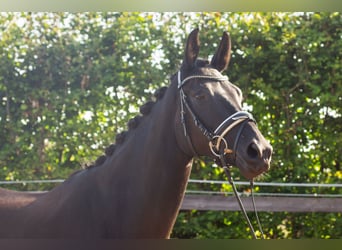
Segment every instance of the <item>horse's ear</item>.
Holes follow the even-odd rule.
[[[200,44],[199,39],[199,29],[197,28],[190,33],[188,38],[185,50],[185,54],[183,64],[185,66],[189,69],[193,67],[195,62],[197,58],[198,57]]]
[[[224,32],[219,46],[216,52],[211,61],[211,65],[220,72],[221,72],[226,69],[229,63],[231,50],[231,46],[230,37],[227,32]]]

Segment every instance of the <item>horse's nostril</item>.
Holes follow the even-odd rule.
[[[248,156],[253,159],[260,157],[260,150],[257,144],[253,143],[251,143],[248,147],[247,152]]]
[[[272,146],[270,146],[266,148],[264,154],[264,155],[266,159],[270,159],[272,155],[273,150]]]

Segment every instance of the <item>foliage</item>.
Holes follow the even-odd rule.
[[[163,85],[167,85],[169,76],[175,72],[182,59],[184,40],[191,29],[198,26],[201,30],[201,54],[204,58],[212,54],[222,32],[228,29],[232,39],[232,56],[229,69],[225,72],[243,91],[246,103],[245,107],[253,112],[260,129],[274,147],[272,169],[262,177],[262,181],[336,183],[341,182],[342,176],[340,147],[342,143],[341,79],[342,16],[338,13],[77,13],[0,13],[0,132],[0,178],[4,180],[16,180],[66,178],[70,173],[97,158],[112,141],[116,134],[126,128],[126,122],[137,113],[140,105],[146,101],[154,90]],[[267,238],[342,238],[341,213],[259,213]],[[180,238],[250,238],[239,212],[186,211],[179,214],[172,236]],[[221,169],[208,167],[214,164],[206,158],[195,161],[191,178],[198,179],[223,179]],[[314,192],[342,193],[338,190],[306,190],[290,188],[291,193]],[[278,188],[260,187],[258,191],[267,192],[284,192]],[[230,191],[227,185],[210,189]],[[34,188],[29,186],[19,186],[15,188],[26,190]],[[238,172],[234,170],[234,179],[239,180]],[[52,186],[41,185],[38,189],[46,189]],[[196,187],[189,183],[189,188]]]

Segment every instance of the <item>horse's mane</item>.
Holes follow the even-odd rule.
[[[151,99],[144,104],[140,107],[140,114],[129,120],[127,124],[128,130],[120,133],[116,135],[115,142],[107,147],[104,151],[104,154],[97,158],[94,163],[93,163],[89,165],[86,165],[82,168],[87,169],[93,168],[99,166],[100,166],[105,162],[107,158],[111,157],[115,152],[117,148],[118,147],[123,144],[130,131],[136,129],[144,118],[149,115],[153,107],[158,101],[162,99],[168,87],[164,86],[156,90]]]

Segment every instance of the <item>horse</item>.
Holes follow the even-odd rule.
[[[269,170],[272,152],[272,147],[259,130],[251,114],[242,110],[242,92],[238,87],[230,82],[227,76],[221,75],[230,62],[231,44],[229,33],[224,32],[216,52],[210,61],[199,57],[200,46],[199,29],[194,29],[188,36],[185,47],[183,60],[178,71],[170,77],[170,85],[157,90],[152,100],[141,106],[139,114],[128,122],[128,130],[117,135],[115,142],[105,149],[104,155],[100,156],[91,167],[73,172],[65,181],[46,193],[40,194],[31,194],[0,189],[0,237],[13,238],[169,238],[182,202],[191,170],[194,157],[205,156],[218,160],[223,158],[229,164],[236,166],[244,177],[250,180]]]

